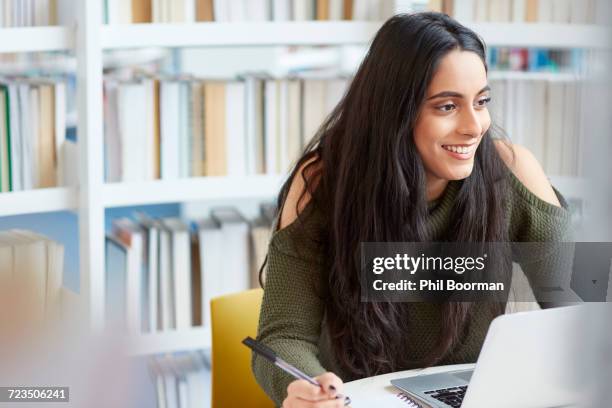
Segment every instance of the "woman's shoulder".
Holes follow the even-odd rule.
[[[312,198],[312,193],[318,185],[320,177],[321,162],[319,161],[317,156],[313,156],[302,164],[295,173],[290,185],[289,191],[280,211],[278,226],[279,230],[286,228],[294,223],[299,216],[307,210],[310,210]],[[306,188],[307,181],[309,186]]]
[[[526,196],[531,196],[554,206],[561,207],[561,203],[550,182],[540,164],[533,154],[526,147],[503,140],[496,140],[495,145],[500,156],[510,170],[511,176],[511,183],[518,192]]]
[[[508,142],[504,140],[496,140],[495,144],[501,158],[508,167],[509,204],[512,208],[512,216],[511,223],[523,224],[525,216],[537,224],[543,221],[564,224],[568,223],[569,217],[568,204],[560,193],[553,187],[537,159],[526,147]]]
[[[271,241],[278,249],[293,252],[299,248],[315,249],[322,239],[323,229],[325,224],[323,214],[314,201],[313,194],[319,184],[321,165],[314,156],[302,164],[295,173],[290,185],[288,192],[279,214],[276,227]]]

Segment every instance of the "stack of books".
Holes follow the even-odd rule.
[[[253,76],[247,76],[242,79],[225,81],[217,80],[203,80],[181,77],[143,77],[125,81],[108,78],[105,82],[105,173],[107,182],[129,181],[134,182],[157,179],[172,179],[203,176],[243,176],[259,174],[277,175],[285,173],[344,93],[348,81],[342,78],[322,79],[309,79],[301,78],[277,79]]]
[[[259,285],[257,273],[265,257],[270,234],[272,220],[263,216],[271,210],[262,211],[262,218],[252,225],[234,208],[218,208],[211,211],[210,217],[190,224],[177,218],[152,219],[143,214],[138,214],[135,219],[121,218],[113,221],[112,233],[106,237],[106,299],[108,323],[132,333],[165,331],[170,329],[183,330],[193,327],[210,326],[210,299],[224,294],[239,292]]]
[[[36,323],[54,320],[61,316],[61,302],[63,291],[62,285],[63,279],[64,249],[63,245],[44,236],[27,230],[0,231],[0,291],[7,288],[11,288],[11,293],[3,293],[3,301],[5,296],[16,295],[18,304],[15,317]]]
[[[492,47],[488,49],[487,60],[488,67],[490,71],[504,71],[508,70],[513,71],[548,72],[573,72],[578,73],[583,72],[586,51],[581,49],[561,50],[556,50],[536,48],[520,48],[498,47]]]
[[[0,27],[4,28],[15,27],[40,26],[62,25],[71,23],[74,19],[74,11],[75,7],[72,0],[3,0],[0,4]]]
[[[558,176],[580,176],[582,150],[581,136],[584,128],[581,109],[584,109],[583,87],[580,80],[554,79],[548,80],[490,80],[493,99],[490,107],[492,118],[505,130],[512,141],[525,146],[535,155],[547,174]]]
[[[130,0],[102,0],[106,24],[153,23],[192,23],[198,21],[232,22],[245,21],[299,21],[316,20],[320,21],[331,20],[384,21],[394,13],[395,0]]]
[[[49,187],[65,184],[64,164],[64,156],[73,156],[77,152],[73,143],[69,147],[66,143],[66,87],[62,80],[52,78],[16,77],[16,78],[0,78],[0,192],[17,191]]]
[[[429,0],[427,5],[430,10],[443,12],[454,17],[461,22],[472,21],[483,22],[548,23],[603,24],[607,23],[606,19],[610,16],[610,2],[606,0],[481,0]],[[423,3],[418,0],[413,3]]]
[[[202,351],[182,352],[174,355],[155,356],[149,359],[149,370],[153,376],[156,392],[157,406],[161,408],[199,408],[209,405],[211,400],[210,387],[210,374],[208,360]]]

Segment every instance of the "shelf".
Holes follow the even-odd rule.
[[[252,23],[206,23],[184,24],[141,24],[104,26],[101,31],[101,40],[103,49],[114,49],[157,46],[166,47],[229,46],[250,46],[257,45],[261,46],[280,45],[329,45],[362,44],[370,42],[381,23],[369,22],[254,22]]]
[[[77,192],[75,188],[59,187],[60,188],[37,189],[28,191],[24,191],[0,193],[0,216],[5,216],[58,211],[72,210],[77,208]]]
[[[235,177],[208,177],[153,181],[136,183],[119,183],[107,184],[103,187],[104,205],[108,207],[115,207],[164,203],[187,202],[220,199],[235,199],[261,197],[271,197],[277,195],[284,180],[283,176],[275,176],[257,175],[259,176]]]
[[[171,330],[165,332],[141,334],[129,337],[127,342],[128,350],[128,354],[132,356],[147,355],[204,349],[211,348],[211,333],[209,327],[199,327],[181,331]]]
[[[101,41],[103,49],[113,49],[147,47],[247,46],[294,45],[365,45],[369,43],[382,23],[377,22],[359,22],[337,21],[331,22],[311,21],[306,22],[199,23],[189,24],[140,24],[103,26],[101,30]],[[473,23],[468,25],[484,38],[488,46],[545,47],[556,48],[606,48],[611,46],[610,30],[604,26],[537,23],[516,24],[512,23]]]
[[[539,72],[508,71],[490,71],[488,74],[488,80],[531,80],[548,81],[555,82],[553,81],[567,82],[579,80],[580,78],[579,74],[567,73]]]
[[[71,28],[59,26],[50,26],[48,27],[36,27],[0,28],[0,52],[4,53],[23,52],[54,51],[70,50],[74,48],[74,32]]]
[[[561,49],[572,48],[591,48],[600,49],[609,48],[612,44],[610,37],[611,33],[609,27],[591,25],[536,23],[473,23],[467,25],[484,39],[488,46],[531,47],[557,48]]]

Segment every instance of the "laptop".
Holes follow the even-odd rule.
[[[581,374],[575,368],[586,350],[580,350],[578,329],[581,319],[586,319],[583,306],[572,306],[498,316],[492,321],[474,369],[408,377],[390,381],[393,385],[401,390],[421,407],[445,408],[516,407],[526,408],[563,407],[581,407],[579,388]]]

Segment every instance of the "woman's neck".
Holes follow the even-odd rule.
[[[427,201],[430,202],[440,198],[447,186],[449,181],[429,174],[427,174],[426,179],[426,189]]]

